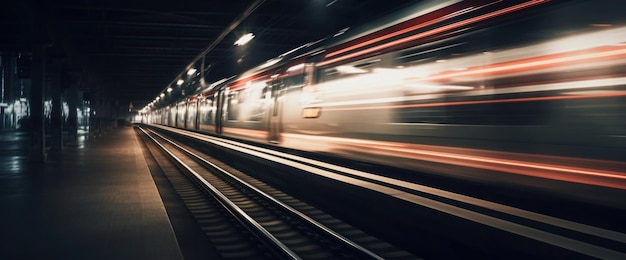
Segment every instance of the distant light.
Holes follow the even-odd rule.
[[[235,42],[234,45],[239,46],[245,45],[246,44],[255,37],[255,35],[251,33],[248,33],[244,35]]]
[[[156,96],[156,101],[160,100],[160,99],[159,95],[157,98]]]
[[[176,84],[179,86],[183,84],[184,82],[184,80],[180,79],[179,79]]]
[[[167,90],[167,92],[171,92],[174,90],[170,87],[168,87]]]
[[[196,73],[197,69],[193,68],[192,68],[188,70],[187,73],[188,76],[194,75]]]
[[[160,97],[164,97],[165,95],[166,94],[162,93],[158,96]]]

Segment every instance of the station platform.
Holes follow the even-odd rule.
[[[0,259],[179,259],[183,258],[169,219],[145,160],[140,143],[132,127],[125,126],[112,129],[101,137],[81,140],[75,145],[65,147],[62,152],[49,152],[47,163],[32,162],[29,157],[30,140],[25,132],[7,131],[0,132],[0,205]]]

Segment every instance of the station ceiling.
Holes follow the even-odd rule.
[[[401,0],[206,0],[176,1],[58,0],[52,1],[10,0],[3,3],[0,12],[2,31],[0,35],[0,52],[29,52],[34,44],[46,44],[48,61],[58,58],[64,60],[69,71],[82,79],[81,87],[88,93],[98,91],[120,104],[132,103],[139,109],[151,101],[205,52],[208,80],[217,80],[235,74],[299,46],[331,35],[346,27],[359,25],[417,1]],[[245,33],[253,33],[256,37],[248,44],[239,48],[232,44]]]

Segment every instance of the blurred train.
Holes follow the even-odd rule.
[[[206,85],[196,92],[170,104],[154,104],[144,115],[144,122],[171,126],[307,151],[327,153],[350,158],[419,169],[420,161],[447,163],[439,158],[444,154],[448,161],[462,161],[474,156],[491,159],[470,161],[476,165],[489,165],[493,160],[572,164],[576,167],[589,168],[591,164],[616,163],[600,171],[623,174],[626,155],[626,15],[619,0],[580,1],[516,0],[423,1],[423,2],[362,26],[347,28],[325,39],[299,47],[241,74]],[[502,168],[522,167],[514,164],[504,164]],[[575,162],[572,158],[585,158],[589,161]],[[528,175],[536,174],[530,169]]]

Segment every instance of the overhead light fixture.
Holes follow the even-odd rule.
[[[168,87],[167,90],[168,94],[170,91],[171,93],[173,89],[170,87]]]
[[[188,70],[187,73],[188,76],[194,75],[196,73],[197,69],[193,68],[192,68]]]
[[[179,86],[183,84],[184,82],[184,80],[180,79],[179,79],[176,84]]]
[[[160,97],[164,97],[165,95],[166,94],[162,93],[161,92]]]
[[[239,38],[234,44],[234,45],[239,46],[245,45],[246,44],[256,36],[252,33],[247,33]]]

